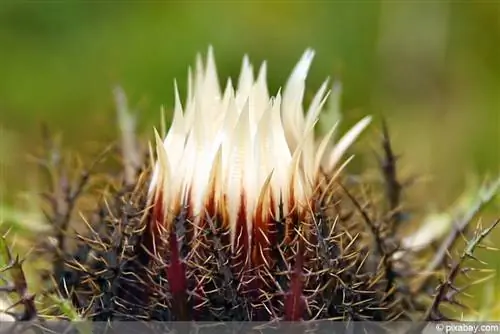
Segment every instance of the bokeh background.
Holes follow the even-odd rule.
[[[365,114],[384,115],[388,120],[396,151],[402,154],[401,164],[406,173],[429,176],[415,196],[424,200],[420,207],[428,211],[446,209],[461,193],[470,175],[481,176],[500,172],[500,2],[496,1],[406,1],[325,1],[291,2],[251,1],[238,3],[197,1],[128,3],[102,2],[44,2],[35,3],[0,3],[0,190],[3,215],[22,207],[25,214],[29,208],[19,197],[36,182],[25,156],[40,144],[40,123],[45,122],[63,135],[65,145],[77,150],[91,143],[109,141],[117,135],[112,89],[117,83],[125,89],[132,107],[139,113],[141,129],[146,132],[158,125],[160,106],[171,108],[173,104],[173,78],[177,79],[184,93],[188,66],[193,65],[196,52],[206,53],[208,45],[213,45],[220,77],[237,76],[243,55],[247,53],[255,64],[267,59],[270,90],[276,93],[307,46],[317,51],[308,81],[308,94],[313,94],[326,77],[337,78],[343,82],[342,106],[346,124],[351,124]],[[499,202],[486,210],[485,217],[492,217],[499,212]]]

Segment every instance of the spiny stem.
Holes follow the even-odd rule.
[[[464,262],[469,258],[477,260],[473,255],[475,250],[486,236],[490,234],[493,229],[500,223],[500,217],[489,227],[481,231],[477,231],[475,236],[469,241],[468,241],[466,246],[460,257],[452,267],[444,282],[440,285],[431,305],[426,312],[424,319],[428,321],[441,320],[442,316],[439,310],[439,305],[444,301],[453,302],[448,295],[449,291],[453,290],[458,293],[464,289],[454,287],[454,283]],[[455,300],[454,304],[459,304]],[[436,315],[439,319],[435,319]]]
[[[386,189],[386,193],[389,203],[389,207],[391,214],[391,231],[394,231],[394,229],[401,220],[401,214],[398,210],[400,205],[400,201],[402,186],[398,181],[396,164],[397,158],[394,154],[386,121],[382,118],[382,146],[384,153],[384,158],[379,158],[379,163],[382,170],[385,181]]]
[[[496,196],[500,187],[500,177],[489,186],[484,186],[480,188],[476,197],[477,199],[469,208],[467,212],[463,216],[453,223],[453,227],[448,236],[441,245],[437,251],[436,254],[425,270],[426,273],[434,272],[440,265],[442,265],[449,251],[453,246],[460,235],[465,232],[470,222],[479,211]],[[418,286],[417,290],[420,290],[427,282],[430,277],[428,277]]]
[[[3,312],[10,315],[17,320],[22,321],[30,320],[36,318],[38,312],[35,303],[35,295],[28,292],[27,280],[23,268],[23,264],[24,260],[22,260],[17,256],[13,258],[9,247],[3,235],[0,239],[1,256],[3,257],[3,262],[6,262],[6,266],[0,270],[3,272],[9,271],[12,278],[12,282],[7,281],[6,286],[0,287],[0,291],[7,292],[15,292],[20,299]],[[22,304],[24,308],[24,312],[20,314],[15,314],[8,311],[16,306]]]

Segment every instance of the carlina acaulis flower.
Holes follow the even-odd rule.
[[[332,140],[337,124],[322,138],[316,138],[314,129],[328,96],[328,80],[323,83],[305,113],[303,100],[305,89],[305,81],[315,53],[308,49],[293,70],[283,90],[272,96],[267,89],[266,63],[262,64],[255,79],[252,65],[245,56],[236,90],[229,78],[223,92],[219,84],[213,52],[210,47],[205,65],[199,57],[194,75],[190,73],[186,103],[182,106],[176,86],[174,115],[171,127],[163,140],[156,136],[156,162],[150,189],[155,215],[153,219],[156,224],[169,229],[184,207],[193,226],[191,240],[197,240],[202,232],[208,228],[207,221],[216,217],[216,224],[226,230],[229,236],[225,242],[231,245],[231,252],[238,268],[249,268],[265,265],[269,267],[272,260],[270,245],[277,243],[276,234],[278,225],[282,224],[286,238],[292,238],[293,231],[314,215],[315,203],[324,189],[324,174],[332,176],[346,164],[339,167],[345,152],[371,120],[370,116],[363,118],[346,133],[337,143]],[[279,216],[286,221],[281,224]]]
[[[267,65],[262,64],[255,79],[253,67],[245,56],[236,89],[229,78],[223,91],[219,84],[213,52],[209,47],[206,64],[198,57],[194,73],[189,71],[187,98],[183,106],[175,86],[175,106],[172,124],[164,139],[156,132],[156,158],[148,195],[151,213],[143,243],[150,255],[148,267],[157,262],[166,265],[166,278],[173,301],[174,312],[181,320],[188,317],[187,298],[196,316],[203,318],[214,311],[224,314],[224,308],[230,308],[229,314],[244,306],[238,317],[259,320],[283,316],[289,320],[300,320],[305,312],[322,312],[322,306],[306,302],[304,289],[315,289],[314,295],[324,288],[321,275],[313,274],[315,270],[328,270],[319,264],[330,256],[327,247],[321,259],[319,246],[332,236],[335,218],[327,223],[325,204],[332,199],[332,185],[350,159],[343,160],[344,154],[371,121],[370,115],[361,119],[337,141],[332,140],[338,123],[322,137],[317,138],[314,130],[328,97],[328,80],[323,83],[305,111],[304,106],[305,81],[314,56],[313,50],[307,50],[296,65],[284,87],[273,96],[267,89]],[[214,302],[213,295],[228,289],[232,282],[237,282],[231,297],[222,304]],[[325,235],[318,233],[317,221],[323,219]],[[217,283],[215,273],[222,271],[226,277]],[[279,273],[286,273],[288,283],[283,283]],[[303,273],[304,265],[310,272],[308,281]],[[351,237],[346,246],[357,243],[356,237]],[[362,266],[362,255],[354,253],[357,260]],[[193,293],[188,299],[187,290]]]
[[[457,303],[445,290],[462,291],[453,284],[463,260],[454,265],[448,284],[436,284],[437,277],[447,272],[449,248],[460,233],[451,236],[434,256],[423,250],[439,238],[430,222],[413,235],[398,233],[402,217],[401,191],[405,185],[396,176],[396,162],[385,123],[383,127],[381,166],[384,186],[374,185],[362,177],[348,178],[346,167],[353,157],[349,150],[372,121],[370,115],[360,119],[341,136],[337,134],[340,120],[337,103],[340,85],[335,82],[329,99],[329,80],[324,82],[309,103],[305,103],[306,80],[314,55],[313,50],[306,50],[291,73],[283,88],[271,93],[267,86],[267,66],[264,61],[256,73],[248,58],[244,57],[240,75],[235,87],[230,79],[221,88],[211,47],[205,61],[198,55],[195,68],[188,75],[187,97],[182,102],[175,83],[173,118],[168,131],[154,131],[154,138],[143,152],[135,145],[130,118],[121,123],[125,128],[121,158],[125,168],[121,173],[105,172],[105,189],[95,201],[96,211],[80,214],[88,230],[71,238],[68,230],[77,199],[88,190],[85,185],[91,177],[91,171],[81,172],[82,177],[71,185],[64,167],[51,167],[53,194],[46,194],[52,209],[46,214],[55,229],[51,248],[53,270],[44,275],[55,282],[56,292],[72,305],[81,318],[103,321],[114,320],[249,321],[330,319],[335,320],[398,320],[407,319],[438,320],[444,318],[438,307],[443,303]],[[320,134],[316,127],[321,116],[334,110],[332,129]],[[500,188],[500,180],[474,207],[476,211]],[[124,95],[117,90],[119,111],[127,106]],[[462,232],[474,215],[467,212],[458,232]]]

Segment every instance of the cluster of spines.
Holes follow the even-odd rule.
[[[472,257],[472,251],[492,229],[481,231],[468,243],[466,251],[451,267],[445,280],[434,289],[436,279],[429,279],[417,289],[410,287],[411,271],[395,269],[406,268],[410,265],[401,259],[396,265],[391,256],[395,250],[392,225],[399,219],[399,196],[400,186],[395,177],[395,161],[385,132],[383,167],[389,201],[389,212],[377,225],[366,209],[351,193],[354,188],[332,191],[328,199],[317,206],[308,228],[316,238],[302,239],[303,230],[297,230],[295,242],[280,245],[271,251],[278,255],[272,270],[258,270],[249,276],[260,281],[257,290],[232,268],[228,243],[223,242],[225,232],[212,223],[200,243],[186,241],[181,230],[193,228],[188,219],[180,213],[173,229],[164,233],[163,256],[152,254],[147,248],[147,222],[150,217],[145,184],[149,171],[137,170],[135,181],[122,184],[122,175],[116,175],[117,187],[106,198],[100,200],[92,221],[88,223],[88,232],[77,236],[76,251],[68,251],[65,246],[69,238],[66,230],[72,215],[71,211],[90,177],[90,172],[84,172],[71,189],[64,177],[58,181],[64,191],[54,191],[53,196],[62,194],[65,205],[58,207],[53,197],[46,196],[53,205],[47,216],[54,226],[58,249],[54,253],[52,277],[56,283],[55,291],[71,301],[72,306],[84,317],[94,320],[263,320],[277,318],[287,320],[333,318],[339,320],[385,320],[410,318],[425,320],[438,320],[449,319],[439,310],[442,304],[460,304],[456,297],[463,290],[455,285],[456,277],[469,271],[464,265],[464,260]],[[20,320],[39,316],[33,302],[34,298],[24,295],[19,302],[26,310],[15,316]],[[11,292],[18,288],[22,264],[12,260],[8,268],[16,271],[15,282],[2,289]],[[419,294],[428,294],[433,299],[428,309],[420,304]],[[248,288],[242,292],[242,285]]]
[[[245,272],[234,270],[232,255],[225,240],[225,231],[216,227],[216,217],[208,220],[209,224],[198,240],[187,240],[186,234],[194,225],[181,213],[170,231],[162,231],[164,248],[153,255],[147,221],[151,221],[151,211],[146,207],[145,188],[136,186],[134,191],[118,192],[99,209],[95,225],[102,231],[90,226],[88,236],[80,236],[80,245],[74,258],[65,259],[65,270],[56,272],[56,279],[78,308],[96,319],[117,318],[126,314],[138,319],[185,320],[194,317],[201,320],[266,320],[276,318],[291,320],[325,318],[386,320],[400,317],[404,312],[402,297],[397,297],[390,275],[396,275],[389,267],[388,256],[378,243],[382,243],[379,233],[365,224],[372,224],[368,215],[352,195],[340,196],[341,188],[318,204],[308,222],[295,222],[295,226],[302,226],[300,230],[296,230],[293,242],[283,242],[283,231],[275,231],[282,243],[275,243],[271,249],[273,264]],[[343,212],[348,200],[354,203],[349,214]],[[304,230],[308,231],[309,238],[304,238]]]
[[[145,314],[136,314],[137,317],[150,317],[157,320],[206,320],[269,320],[275,317],[290,320],[318,318],[351,318],[357,320],[368,319],[387,320],[398,307],[390,307],[384,276],[384,267],[378,263],[382,258],[372,254],[371,245],[360,221],[352,218],[346,221],[329,221],[318,216],[312,227],[314,238],[303,239],[302,230],[297,233],[292,243],[277,245],[272,251],[275,260],[271,268],[262,267],[238,273],[231,264],[232,256],[228,244],[221,241],[223,230],[212,225],[200,242],[194,241],[188,244],[174,230],[165,235],[165,248],[155,250],[163,256],[155,256],[148,252],[144,244],[144,235],[126,236],[121,220],[107,223],[109,236],[96,234],[93,241],[82,237],[82,250],[87,250],[87,267],[83,257],[68,262],[67,271],[80,271],[73,283],[65,279],[61,284],[74,287],[74,297],[95,301],[104,308],[90,312],[99,314],[98,318],[110,316],[106,306],[113,298],[123,313],[131,314],[128,305],[143,305]],[[190,221],[179,216],[177,227],[190,228]],[[137,294],[124,295],[131,290],[130,284],[138,286]],[[82,309],[87,309],[90,305],[83,305]],[[143,300],[138,299],[142,294]]]

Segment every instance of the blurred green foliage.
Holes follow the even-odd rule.
[[[257,67],[264,59],[268,61],[269,88],[274,93],[281,86],[306,47],[311,47],[317,51],[309,79],[308,94],[312,95],[326,77],[340,79],[343,85],[342,106],[344,118],[349,125],[367,113],[387,117],[397,153],[402,153],[403,174],[432,175],[432,180],[420,186],[414,196],[440,209],[446,209],[462,192],[468,174],[500,173],[500,2],[492,1],[459,2],[395,1],[388,2],[368,1],[238,2],[126,2],[46,2],[1,2],[0,12],[0,204],[14,200],[18,190],[30,187],[35,181],[25,157],[40,143],[40,122],[46,122],[53,129],[63,133],[64,143],[75,150],[93,143],[109,141],[117,137],[112,88],[117,84],[123,86],[131,103],[140,114],[142,129],[146,132],[159,125],[161,104],[168,109],[173,106],[173,79],[177,79],[183,95],[187,77],[187,67],[193,65],[196,52],[206,53],[209,44],[213,45],[221,81],[238,75],[242,57],[246,52]],[[369,154],[357,158],[373,160],[373,156]],[[498,213],[499,203],[490,212]],[[376,131],[370,135],[376,140]]]
[[[115,136],[114,109],[111,91],[114,84],[121,84],[125,89],[131,102],[141,113],[143,127],[148,131],[158,123],[160,106],[172,107],[174,77],[185,92],[187,67],[193,64],[196,52],[205,52],[209,43],[214,46],[221,78],[237,76],[243,54],[248,53],[254,62],[268,61],[270,89],[275,93],[307,46],[318,51],[309,80],[309,94],[313,93],[327,76],[341,79],[344,87],[343,107],[347,124],[368,113],[383,114],[389,118],[397,150],[404,153],[404,161],[413,171],[432,174],[443,188],[432,191],[443,205],[461,188],[466,172],[498,172],[500,157],[500,11],[498,2],[311,2],[273,2],[257,1],[236,3],[220,2],[91,3],[79,2],[1,3],[0,8],[0,127],[6,138],[17,145],[8,152],[1,144],[2,161],[8,156],[23,159],[23,152],[39,142],[39,123],[45,120],[53,129],[63,131],[65,142],[77,148],[90,140],[109,140]],[[13,167],[3,171],[11,183],[25,177],[24,169]]]

